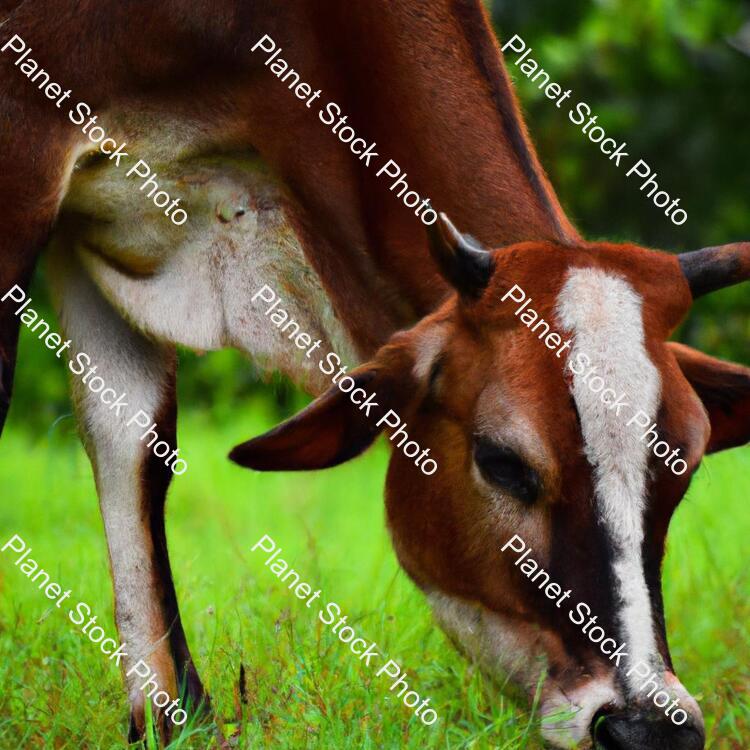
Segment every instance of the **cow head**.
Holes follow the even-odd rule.
[[[400,430],[390,430],[393,449],[386,484],[387,514],[398,558],[432,603],[438,621],[461,648],[531,696],[540,685],[544,736],[556,747],[589,746],[621,750],[700,750],[705,743],[701,710],[674,674],[666,638],[660,576],[668,524],[704,454],[746,442],[750,436],[750,370],[718,361],[666,340],[698,295],[750,277],[750,244],[708,249],[679,257],[630,245],[593,243],[572,247],[546,242],[527,242],[491,251],[459,233],[443,215],[430,241],[441,274],[457,290],[439,309],[408,331],[395,334],[371,361],[352,373],[352,385],[377,394],[377,411],[366,417],[338,384],[280,427],[234,449],[234,461],[261,470],[315,469],[335,465],[364,451],[384,425],[376,425],[390,409],[402,419]],[[438,470],[425,471],[407,441],[429,450]]]

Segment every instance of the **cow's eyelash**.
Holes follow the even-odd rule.
[[[435,388],[436,382],[443,370],[443,361],[442,357],[438,357],[431,366],[428,378],[428,392],[433,393]]]

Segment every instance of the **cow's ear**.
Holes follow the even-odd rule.
[[[686,378],[702,401],[708,413],[711,425],[711,435],[707,449],[707,454],[746,444],[750,439],[750,369],[742,366],[713,358],[689,347],[670,341],[669,346]]]
[[[283,471],[320,469],[335,466],[358,455],[371,445],[382,430],[394,424],[394,416],[387,416],[390,409],[402,416],[417,392],[418,384],[413,373],[413,359],[410,355],[408,347],[395,343],[384,346],[373,361],[360,367],[341,379],[299,413],[268,432],[235,447],[230,454],[230,459],[243,466],[261,471]]]

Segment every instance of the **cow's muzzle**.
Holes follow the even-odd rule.
[[[600,750],[683,750],[703,750],[705,743],[704,729],[689,722],[681,726],[677,726],[661,713],[648,713],[640,711],[623,711],[598,715],[592,725],[592,733],[595,749]]]

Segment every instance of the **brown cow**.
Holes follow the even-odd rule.
[[[475,0],[396,2],[192,3],[188,15],[178,2],[85,2],[70,8],[40,0],[19,5],[2,25],[1,47],[18,34],[50,72],[90,105],[110,133],[153,167],[165,191],[182,197],[191,221],[177,229],[22,75],[7,52],[0,55],[2,288],[25,287],[40,245],[56,221],[49,252],[51,282],[67,335],[97,363],[99,376],[155,417],[159,436],[175,446],[175,343],[205,350],[234,345],[320,394],[330,382],[270,330],[251,294],[264,283],[280,291],[298,323],[351,361],[371,359],[353,375],[405,418],[411,437],[433,450],[439,473],[429,478],[395,450],[387,480],[388,515],[399,559],[430,599],[438,618],[462,647],[495,671],[510,671],[524,691],[537,683],[540,661],[547,666],[542,713],[572,710],[573,718],[546,726],[554,745],[590,744],[593,730],[604,748],[701,748],[704,741],[700,711],[673,673],[666,642],[658,573],[668,522],[704,452],[747,441],[750,372],[664,343],[695,295],[750,276],[748,245],[690,255],[683,259],[635,247],[587,244],[566,219],[537,162],[486,19]],[[166,549],[163,506],[171,471],[75,377],[72,389],[86,446],[92,459],[108,541],[120,637],[130,645],[126,668],[143,658],[172,697],[183,679],[194,702],[205,697],[182,630]],[[352,122],[405,170],[412,186],[480,240],[464,238],[444,219],[428,250],[423,226],[250,51],[262,33],[272,36],[290,61],[348,113]],[[234,460],[261,469],[324,467],[362,451],[377,432],[335,385],[293,421],[234,450]],[[617,667],[520,574],[505,545],[518,533],[553,580],[590,604],[605,628],[653,670],[659,688],[680,700],[686,720],[677,727],[637,689],[626,660]],[[675,475],[564,366],[584,350],[613,385],[629,393],[686,461],[686,473]],[[525,290],[539,313],[575,341],[564,358],[551,354],[515,314],[506,296],[515,285]],[[10,396],[18,322],[10,305],[0,307],[0,349],[5,400]],[[144,732],[144,694],[130,675],[131,738]]]

